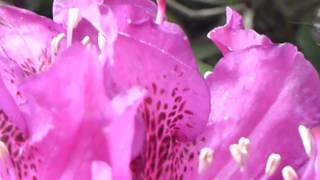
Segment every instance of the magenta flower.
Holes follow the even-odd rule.
[[[312,66],[292,44],[276,44],[264,36],[243,28],[241,16],[227,7],[227,22],[225,26],[214,29],[209,36],[224,55],[212,72],[206,79],[199,73],[188,41],[180,27],[165,20],[165,1],[159,0],[157,6],[149,0],[82,0],[78,1],[56,0],[53,7],[54,21],[23,10],[7,6],[0,7],[1,20],[0,33],[1,59],[0,93],[2,98],[0,104],[0,177],[5,180],[18,179],[112,179],[116,180],[139,179],[279,179],[319,179],[320,126],[320,84],[318,75]],[[22,50],[18,54],[17,47]]]

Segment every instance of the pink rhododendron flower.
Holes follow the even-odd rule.
[[[0,179],[91,179],[95,180],[166,179],[319,179],[319,160],[320,84],[318,74],[296,47],[288,43],[278,44],[252,30],[244,29],[241,15],[227,7],[227,24],[213,30],[208,35],[224,55],[208,77],[204,78],[199,72],[188,41],[180,27],[165,20],[165,0],[158,0],[158,6],[148,0],[83,0],[77,1],[55,0],[53,9],[54,21],[27,11],[8,6],[1,6],[0,45],[0,95]]]

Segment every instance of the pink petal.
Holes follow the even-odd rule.
[[[143,87],[147,90],[146,98],[140,106],[136,121],[140,123],[139,130],[144,132],[145,141],[142,151],[136,155],[131,163],[134,178],[160,178],[186,176],[192,172],[194,157],[197,152],[192,149],[187,153],[184,152],[184,147],[188,149],[185,141],[194,140],[206,125],[209,107],[209,96],[207,88],[203,81],[202,76],[197,70],[193,64],[195,64],[190,48],[184,39],[176,25],[171,25],[167,23],[159,25],[155,24],[152,18],[135,7],[129,5],[115,6],[111,7],[115,17],[117,17],[119,33],[114,45],[114,64],[107,63],[105,67],[105,85],[107,92],[111,97],[132,87],[137,85]],[[184,173],[184,162],[190,162],[190,166],[188,164]],[[176,169],[170,166],[176,164]],[[193,108],[196,103],[198,108]],[[180,157],[183,152],[184,157]],[[188,145],[193,144],[189,141]]]
[[[110,166],[106,163],[102,161],[94,161],[92,164],[92,180],[107,180],[112,179],[112,174]]]
[[[262,45],[252,44],[254,45],[241,49],[233,49],[233,51],[226,54],[215,67],[213,72],[207,80],[211,93],[211,107],[210,122],[211,126],[207,129],[209,140],[207,146],[211,147],[215,153],[214,158],[214,163],[202,177],[228,178],[255,179],[265,178],[264,172],[267,159],[271,153],[276,153],[281,155],[281,162],[275,173],[271,178],[277,179],[281,178],[281,170],[284,166],[289,165],[293,167],[297,172],[299,177],[302,177],[304,173],[308,168],[309,160],[303,146],[298,130],[298,125],[304,125],[308,127],[313,127],[319,125],[320,119],[320,83],[318,75],[316,71],[312,66],[295,47],[289,44],[272,45],[260,44]],[[241,171],[239,163],[236,163],[230,154],[229,150],[229,146],[238,142],[241,137],[247,137],[250,141],[249,153],[246,158]],[[232,37],[234,32],[229,31],[226,35]],[[232,27],[240,23],[233,23]],[[245,42],[248,37],[243,36]],[[237,15],[235,19],[240,19]]]
[[[113,113],[109,115],[112,120],[105,132],[108,139],[111,162],[112,170],[112,175],[113,179],[131,179],[131,172],[129,167],[131,159],[131,148],[137,148],[137,144],[133,144],[133,140],[135,132],[135,121],[134,117],[138,106],[142,100],[144,94],[142,90],[138,88],[132,88],[127,94],[115,97],[112,101],[110,110],[114,109]],[[143,138],[141,137],[134,137],[137,138]]]
[[[207,36],[211,39],[224,55],[230,52],[239,50],[251,47],[251,46],[260,45],[271,45],[272,43],[270,39],[263,35],[258,34],[254,31],[250,29],[244,29],[242,22],[242,17],[235,11],[228,7],[226,8],[227,14],[227,21],[225,25],[224,26],[213,29]]]
[[[4,112],[12,122],[14,124],[21,130],[26,133],[27,131],[26,123],[23,118],[20,111],[17,106],[14,100],[11,96],[3,82],[1,76],[0,79],[0,93],[1,97],[0,106],[0,110]]]
[[[51,65],[53,60],[51,58],[50,45],[53,38],[55,36],[62,31],[61,27],[48,19],[37,15],[32,12],[25,10],[9,6],[1,6],[0,9],[1,22],[0,31],[0,43],[1,49],[0,54],[1,58],[0,65],[0,72],[3,78],[4,83],[8,88],[10,93],[18,104],[23,104],[25,100],[17,87],[21,81],[25,78],[45,70]],[[19,49],[19,53],[17,53],[17,49]]]
[[[313,126],[319,122],[320,84],[317,73],[311,65],[290,45],[283,45],[266,48],[258,47],[232,53],[228,54],[225,58],[220,61],[208,81],[210,83],[212,99],[211,98],[212,107],[228,107],[228,109],[216,108],[212,108],[211,117],[212,123],[229,123],[229,127],[224,130],[225,137],[220,145],[216,144],[217,148],[216,152],[217,160],[212,173],[217,172],[221,176],[225,176],[225,171],[219,172],[223,166],[227,169],[239,167],[230,157],[228,147],[230,144],[235,143],[241,137],[247,137],[251,140],[250,151],[245,168],[248,168],[248,174],[242,174],[246,177],[256,178],[263,175],[264,167],[268,156],[272,153],[279,153],[282,157],[282,162],[279,169],[285,165],[291,165],[298,170],[307,160],[298,131],[298,127],[301,123],[307,126]],[[277,170],[275,177],[281,176],[280,170]],[[231,176],[233,172],[229,172]]]
[[[29,100],[24,109],[25,114],[29,119],[31,135],[37,134],[43,125],[49,123],[51,127],[46,134],[43,134],[42,138],[35,142],[39,149],[39,156],[44,160],[39,171],[39,177],[46,179],[59,179],[59,177],[77,177],[83,176],[83,178],[90,177],[91,160],[97,158],[103,160],[107,160],[106,147],[107,147],[104,133],[102,128],[106,121],[103,116],[105,106],[108,101],[104,94],[104,89],[102,85],[102,68],[97,55],[92,49],[83,47],[77,44],[63,52],[58,56],[55,64],[47,71],[29,80],[22,85],[23,91]],[[40,111],[34,111],[37,107]]]
[[[0,109],[0,163],[0,175],[1,179],[8,180],[14,179],[29,178],[31,179],[37,172],[33,169],[38,167],[38,159],[34,155],[37,150],[34,147],[27,145],[26,136],[28,135],[28,131],[26,125],[27,121],[23,118],[17,106],[4,85],[0,78],[0,92],[1,96]],[[21,160],[24,159],[24,161]]]
[[[1,52],[1,56],[7,58],[7,61],[13,61],[21,66],[25,63],[33,63],[28,65],[32,66],[24,68],[35,68],[33,69],[25,69],[21,68],[26,71],[38,71],[43,65],[44,61],[49,61],[46,57],[50,51],[50,44],[53,37],[59,33],[57,32],[63,32],[60,26],[54,23],[49,19],[37,15],[32,12],[10,6],[0,6],[0,14],[2,18],[1,22],[2,24],[0,28]],[[19,53],[16,53],[16,49],[20,49]],[[26,66],[29,64],[25,64]]]
[[[130,5],[116,5],[111,7],[115,17],[117,18],[119,35],[127,36],[149,46],[177,59],[183,63],[195,69],[197,69],[196,61],[192,53],[190,44],[187,37],[181,28],[176,24],[165,21],[159,25],[155,24],[155,19],[156,13],[152,13],[151,15],[137,7]]]

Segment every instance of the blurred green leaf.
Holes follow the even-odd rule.
[[[217,62],[220,57],[220,54],[217,48],[215,48],[214,44],[207,38],[199,38],[201,39],[193,40],[192,43],[192,48],[195,55],[197,59],[198,64],[201,72],[204,73],[209,70],[211,71],[213,67]]]
[[[320,68],[320,45],[318,44],[317,44],[312,35],[312,30],[313,30],[311,26],[309,26],[303,25],[305,26],[301,26],[298,32],[297,37],[297,43],[300,49],[304,54],[306,58],[310,60],[314,66],[318,69],[319,72]]]

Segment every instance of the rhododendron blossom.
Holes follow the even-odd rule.
[[[287,179],[319,179],[320,85],[318,73],[295,47],[290,43],[276,44],[267,37],[243,27],[241,15],[227,7],[227,23],[212,30],[208,36],[224,55],[206,78],[200,74],[187,37],[179,26],[165,19],[165,0],[157,0],[158,6],[150,0],[55,0],[53,6],[53,21],[28,11],[9,6],[0,6],[0,96],[0,179],[90,179],[94,180],[165,179]]]

